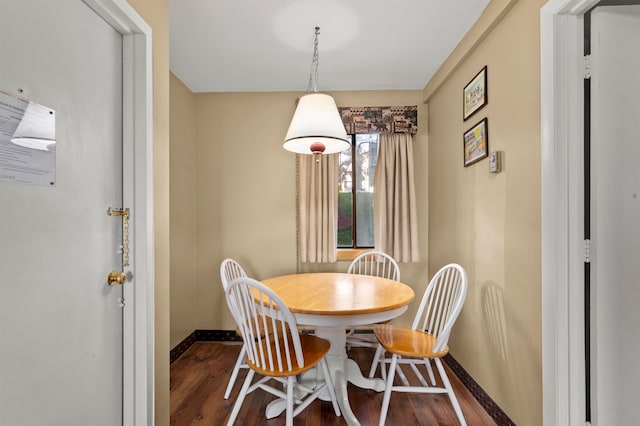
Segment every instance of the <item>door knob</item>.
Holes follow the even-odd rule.
[[[108,274],[107,281],[110,286],[125,284],[124,283],[126,282],[127,278],[126,274],[123,272],[118,272],[112,271]]]

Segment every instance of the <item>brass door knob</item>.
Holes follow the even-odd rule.
[[[121,272],[112,271],[108,274],[107,281],[110,286],[123,284],[126,282],[127,278],[126,274],[123,272]]]

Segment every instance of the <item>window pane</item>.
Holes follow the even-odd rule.
[[[357,226],[356,235],[356,247],[374,247],[373,205],[374,175],[377,160],[378,138],[378,134],[358,134],[355,138],[355,155],[354,164],[355,170],[356,222]]]
[[[352,150],[350,149],[339,154],[339,178],[338,182],[339,186],[338,215],[338,229],[337,244],[338,248],[345,247],[353,247],[353,204],[352,181]]]

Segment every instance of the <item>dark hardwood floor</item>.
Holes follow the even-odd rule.
[[[241,348],[240,343],[197,341],[172,364],[170,370],[170,399],[171,425],[179,426],[190,425],[225,425],[247,371],[242,368],[235,386],[228,401],[222,398],[236,359]],[[458,424],[454,411],[447,396],[434,394],[414,394],[392,393],[386,425],[424,425],[445,426]],[[284,425],[284,414],[275,419],[267,420],[264,415],[265,406],[275,397],[259,389],[247,396],[235,425],[267,426]],[[348,390],[351,407],[362,426],[377,425],[383,394],[370,390],[365,390],[349,384]],[[493,420],[450,370],[448,374],[462,408],[466,420],[469,425],[496,425]],[[293,420],[295,424],[310,426],[345,425],[344,418],[335,416],[330,402],[316,400]],[[348,356],[357,361],[363,371],[367,374],[375,350],[366,348],[352,348]],[[413,373],[407,368],[408,378]]]

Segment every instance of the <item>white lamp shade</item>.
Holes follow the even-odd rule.
[[[283,147],[289,151],[300,154],[311,154],[318,151],[318,147],[325,147],[319,153],[329,154],[342,152],[350,147],[349,139],[347,135],[334,100],[330,95],[319,93],[309,93],[300,98],[284,141]]]

